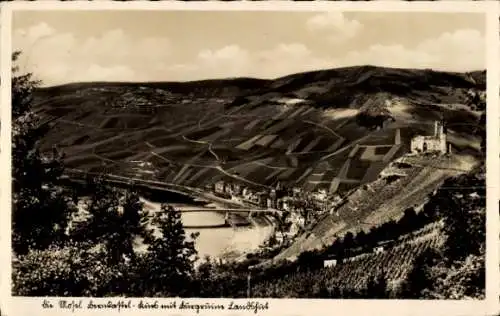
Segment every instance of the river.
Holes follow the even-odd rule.
[[[203,259],[207,256],[213,258],[230,259],[234,259],[239,257],[247,252],[258,249],[261,244],[273,234],[273,226],[269,224],[263,224],[268,221],[258,220],[261,224],[257,224],[251,219],[251,225],[244,226],[240,226],[236,228],[229,227],[213,228],[186,228],[186,235],[190,236],[194,231],[200,234],[195,243],[196,250],[198,251],[198,258]],[[214,205],[208,205],[204,202],[200,202],[189,196],[172,192],[146,190],[141,193],[145,208],[152,212],[161,211],[161,203],[167,203],[177,209],[187,208],[206,209],[208,211],[194,212],[182,212],[182,221],[185,226],[215,226],[225,224],[224,214],[213,211]],[[139,251],[145,251],[145,245],[138,239],[136,245]]]
[[[230,227],[216,228],[208,228],[186,229],[187,236],[196,231],[200,234],[196,241],[195,245],[199,258],[202,259],[207,255],[213,258],[234,259],[249,251],[257,249],[273,232],[273,226],[252,225],[234,228]],[[207,211],[197,212],[182,212],[182,223],[187,226],[214,226],[224,224],[224,214],[212,211],[206,206],[195,205],[196,209],[207,209]],[[145,208],[153,212],[161,210],[161,203],[142,198],[145,204]],[[180,210],[184,208],[193,208],[193,205],[182,203],[168,203],[173,207]]]

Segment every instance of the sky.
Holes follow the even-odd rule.
[[[166,11],[16,11],[13,17],[13,48],[24,53],[19,65],[23,70],[33,72],[46,86],[83,81],[184,81],[215,78],[242,77],[273,78],[304,71],[368,64],[379,66],[411,68],[430,68],[449,71],[465,71],[486,69],[485,16],[477,13],[381,12],[322,12]]]

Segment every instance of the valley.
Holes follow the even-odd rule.
[[[233,204],[240,208],[243,202],[257,209],[271,207],[256,200],[235,202],[235,193],[223,199],[212,194],[219,182],[235,185],[256,195],[281,187],[310,195],[320,193],[327,196],[328,210],[304,227],[292,243],[276,256],[276,260],[296,258],[301,252],[322,247],[349,232],[356,232],[399,218],[407,207],[419,207],[447,178],[470,171],[481,159],[481,119],[486,110],[470,103],[470,94],[485,91],[485,72],[451,73],[423,70],[387,68],[361,66],[296,74],[273,80],[243,78],[189,82],[129,83],[82,83],[42,88],[36,92],[34,109],[41,118],[40,129],[45,132],[41,145],[42,150],[48,152],[55,148],[65,154],[65,163],[68,170],[88,174],[101,174],[120,179],[158,185],[167,189],[177,188],[193,197]],[[450,153],[441,161],[432,155],[410,155],[410,142],[416,135],[431,135],[435,121],[445,121]],[[382,173],[394,174],[396,162],[406,164],[394,181]],[[331,204],[331,199],[344,200],[343,205]]]

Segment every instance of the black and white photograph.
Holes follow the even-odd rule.
[[[337,10],[68,10],[12,10],[10,55],[11,129],[11,296],[16,297],[98,297],[231,298],[235,310],[247,309],[247,299],[267,298],[346,299],[480,300],[486,299],[486,137],[487,25],[485,12],[465,12]]]

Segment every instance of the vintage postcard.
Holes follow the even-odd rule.
[[[8,315],[47,315],[107,313],[182,315],[228,314],[233,315],[385,314],[410,315],[488,315],[497,310],[500,285],[498,276],[499,126],[499,5],[488,1],[451,3],[314,3],[147,3],[15,3],[2,7],[2,189],[2,313]]]

